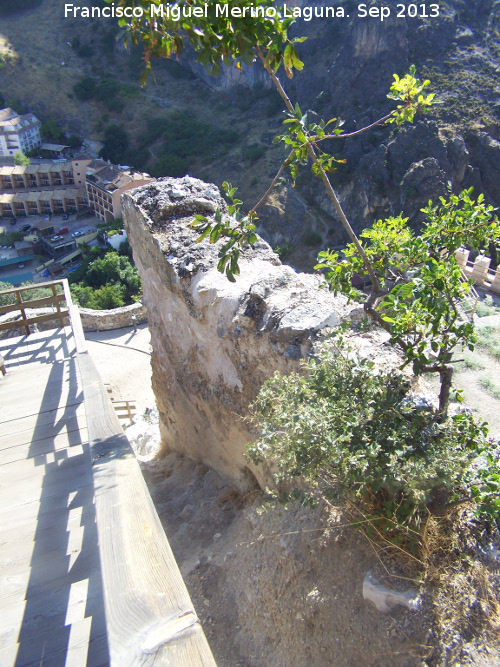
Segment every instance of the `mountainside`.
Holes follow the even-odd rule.
[[[280,72],[291,99],[327,118],[339,115],[346,121],[344,129],[353,130],[376,120],[391,108],[386,96],[394,73],[403,74],[413,62],[419,77],[431,79],[431,89],[442,101],[428,115],[403,128],[379,127],[357,138],[338,142],[334,152],[348,161],[332,177],[348,216],[357,230],[382,216],[403,211],[415,225],[421,220],[420,207],[446,192],[449,181],[455,191],[472,186],[494,205],[500,205],[500,0],[440,1],[438,18],[397,17],[402,4],[391,0],[383,3],[391,9],[390,18],[356,17],[356,2],[331,3],[344,7],[351,17],[299,19],[292,30],[309,38],[298,48],[306,67],[291,82]],[[280,132],[282,103],[259,67],[224,71],[218,81],[207,75],[188,52],[180,61],[158,62],[145,88],[140,89],[141,55],[138,49],[129,54],[117,38],[118,28],[112,19],[64,18],[64,7],[56,0],[43,0],[41,5],[0,19],[0,92],[8,103],[13,101],[34,111],[44,120],[54,118],[64,130],[102,141],[108,127],[118,125],[127,132],[128,145],[109,156],[160,176],[189,174],[219,183],[226,179],[234,183],[248,208],[256,203],[277,171],[284,155],[280,148],[271,148],[272,137]],[[286,250],[296,248],[289,261],[303,267],[310,266],[320,246],[340,244],[345,240],[321,185],[305,168],[294,190],[285,182],[278,187],[261,213],[261,233],[274,245]]]

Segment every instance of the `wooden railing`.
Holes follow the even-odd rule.
[[[58,280],[21,287],[14,288],[2,291],[0,295],[14,295],[16,299],[16,303],[9,305],[0,306],[0,316],[11,313],[20,313],[22,318],[0,323],[0,331],[15,329],[24,327],[27,336],[30,334],[30,326],[38,323],[55,321],[59,324],[54,325],[63,327],[69,314],[67,303],[67,294],[69,294],[69,288],[65,288],[66,281],[62,280]],[[23,294],[29,291],[37,290],[41,288],[49,288],[53,293],[47,296],[33,299],[23,300]],[[26,309],[35,309],[49,306],[54,308],[54,312],[40,315],[27,316]]]

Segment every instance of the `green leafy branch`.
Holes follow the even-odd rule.
[[[241,213],[242,201],[235,198],[236,188],[225,181],[222,185],[224,191],[230,202],[227,206],[227,215],[223,215],[219,207],[216,209],[213,220],[201,215],[197,214],[191,227],[201,233],[196,242],[201,242],[207,238],[211,244],[217,243],[222,238],[227,239],[219,250],[219,260],[217,268],[221,273],[225,273],[228,280],[235,283],[235,276],[239,275],[239,260],[242,251],[251,246],[258,240],[255,231],[256,212],[252,210],[245,215]]]
[[[422,91],[429,85],[429,81],[422,82],[415,78],[415,66],[411,65],[410,72],[400,79],[396,74],[387,98],[403,102],[389,113],[372,123],[353,132],[346,133],[341,129],[345,122],[339,118],[332,118],[326,122],[321,120],[308,123],[308,113],[303,113],[297,103],[292,111],[288,111],[287,116],[283,123],[286,127],[286,132],[274,138],[274,143],[282,142],[288,147],[292,147],[292,152],[286,160],[286,165],[290,167],[291,176],[294,184],[298,175],[299,167],[306,164],[311,154],[308,148],[319,149],[319,144],[327,140],[352,137],[363,133],[377,126],[385,125],[394,122],[399,125],[408,122],[412,122],[416,113],[429,107],[435,103],[435,94],[422,95]],[[336,170],[335,164],[346,162],[341,159],[320,150],[315,155],[312,166],[313,173],[320,178],[327,172],[332,172]]]
[[[407,225],[407,219],[399,217],[380,220],[359,236],[366,241],[362,248],[377,277],[377,287],[373,286],[367,296],[352,286],[353,277],[365,274],[363,262],[354,244],[348,244],[342,259],[337,252],[326,251],[319,254],[319,262],[315,268],[323,271],[329,289],[364,303],[364,308],[368,315],[391,335],[391,342],[401,348],[405,356],[404,365],[411,364],[415,374],[439,373],[441,379],[440,408],[445,415],[449,399],[452,375],[452,353],[457,346],[465,346],[473,350],[476,339],[473,324],[462,317],[458,305],[470,294],[471,282],[464,277],[454,257],[455,250],[462,245],[479,248],[500,239],[500,225],[493,218],[494,207],[485,205],[482,195],[475,202],[471,197],[472,189],[451,196],[448,201],[442,198],[440,206],[433,206],[431,201],[424,210],[427,216],[422,233],[417,236]]]

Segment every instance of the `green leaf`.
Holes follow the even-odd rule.
[[[211,231],[210,236],[210,243],[216,243],[219,239],[222,233],[222,225],[220,224],[216,224]]]

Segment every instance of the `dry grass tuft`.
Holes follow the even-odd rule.
[[[488,529],[473,516],[471,507],[460,505],[441,518],[429,513],[418,535],[413,531],[400,533],[400,541],[395,543],[390,530],[381,530],[382,517],[378,525],[358,508],[352,505],[346,509],[352,523],[360,529],[373,548],[383,569],[387,574],[387,584],[398,588],[407,586],[409,581],[422,586],[423,593],[430,599],[430,609],[432,616],[433,636],[430,642],[433,646],[422,647],[422,657],[426,659],[423,664],[437,666],[465,664],[468,652],[483,648],[500,655],[500,571],[491,566],[482,555],[481,548],[488,540]],[[396,558],[398,563],[399,577],[389,573],[385,563]]]
[[[480,558],[478,548],[480,536],[477,523],[472,520],[470,510],[463,509],[448,517],[440,518],[429,516],[422,534],[422,559],[425,564],[424,585],[432,597],[435,630],[440,656],[434,664],[456,664],[467,645],[474,644],[500,649],[499,630],[500,626],[499,577]]]

